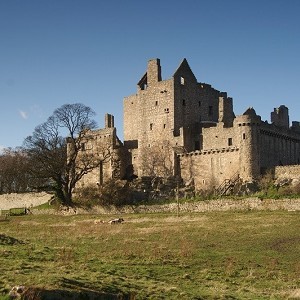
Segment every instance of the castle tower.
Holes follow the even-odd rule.
[[[259,176],[260,172],[259,144],[259,126],[261,122],[260,116],[258,116],[253,108],[249,108],[243,115],[236,117],[235,121],[235,125],[238,129],[238,133],[240,137],[240,158],[239,167],[240,165],[239,173],[241,178],[245,181],[251,181]]]

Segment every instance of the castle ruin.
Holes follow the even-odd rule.
[[[116,135],[116,130],[112,121],[106,121],[106,128],[91,133],[92,139],[88,141],[91,151],[97,151],[96,143],[91,141],[104,141],[103,136],[110,136],[111,147],[120,153],[117,168],[113,160],[108,162],[98,170],[86,175],[85,184],[105,183],[105,178],[128,178],[148,176],[156,176],[167,177],[174,176],[182,178],[184,182],[193,181],[197,190],[220,186],[227,179],[238,178],[244,182],[250,182],[256,179],[267,170],[279,166],[296,165],[300,164],[300,122],[289,123],[288,108],[283,105],[271,112],[271,122],[263,121],[253,108],[248,108],[242,115],[236,116],[233,110],[233,100],[224,92],[220,92],[208,84],[197,81],[186,59],[183,60],[171,78],[162,80],[160,59],[150,59],[148,63],[147,70],[137,84],[137,93],[124,98],[124,143],[120,142]],[[113,116],[105,115],[109,120],[113,120]]]

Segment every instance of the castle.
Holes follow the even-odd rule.
[[[300,164],[300,122],[292,122],[291,128],[289,122],[288,108],[282,105],[271,113],[271,123],[262,120],[253,108],[248,108],[243,115],[236,116],[233,111],[233,101],[225,92],[221,92],[215,89],[209,84],[198,82],[185,58],[171,77],[166,80],[162,80],[160,59],[150,59],[148,63],[147,70],[138,82],[136,94],[124,98],[124,144],[117,137],[112,115],[106,115],[105,128],[90,133],[91,139],[87,138],[90,151],[96,152],[103,141],[108,141],[114,154],[114,158],[101,165],[99,169],[84,177],[81,184],[102,184],[109,178],[128,178],[148,176],[159,176],[163,177],[176,176],[182,178],[184,182],[193,180],[196,189],[203,190],[221,185],[224,181],[236,178],[245,182],[250,182],[256,179],[267,170],[278,166],[295,165]]]

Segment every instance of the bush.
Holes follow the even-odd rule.
[[[128,204],[132,204],[132,198],[131,200],[132,192],[132,191],[127,181],[121,180],[114,180],[112,179],[107,182],[101,187],[100,188],[100,204],[105,205],[112,205],[119,206]]]
[[[123,180],[117,180],[111,179],[103,185],[98,187],[90,187],[92,186],[77,189],[74,199],[76,203],[85,206],[91,207],[95,205],[112,205],[119,206],[128,204],[132,204],[132,190],[129,186],[128,182]]]

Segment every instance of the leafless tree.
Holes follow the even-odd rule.
[[[100,165],[101,161],[109,155],[109,148],[106,155],[100,155],[96,156],[91,153],[83,151],[82,146],[87,139],[89,132],[96,127],[96,123],[92,118],[95,114],[92,109],[80,103],[75,104],[67,104],[55,110],[52,116],[50,116],[46,122],[36,127],[32,135],[26,138],[24,144],[32,164],[31,173],[38,178],[42,178],[52,184],[59,199],[66,205],[72,205],[72,194],[77,182],[86,174],[95,168]]]
[[[168,177],[173,175],[173,161],[172,159],[174,154],[173,149],[169,141],[164,141],[162,142],[158,142],[154,144],[150,145],[150,147],[145,146],[142,152],[148,154],[141,157],[141,167],[144,175],[152,177]]]
[[[28,160],[26,155],[21,148],[12,149],[8,148],[3,150],[0,156],[0,193],[10,193],[25,192],[30,182],[30,177],[28,171]]]

